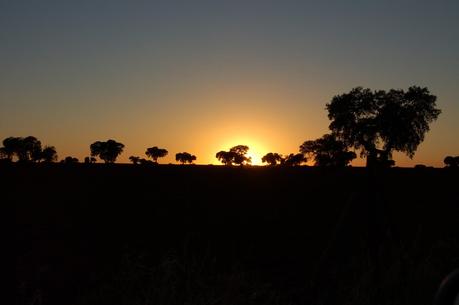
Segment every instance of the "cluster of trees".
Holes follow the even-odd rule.
[[[249,149],[249,147],[245,145],[238,145],[233,147],[228,151],[220,151],[216,153],[216,158],[221,162],[226,165],[230,166],[234,164],[239,165],[246,165],[251,164],[251,158],[247,156],[246,155]]]
[[[272,166],[280,165],[283,166],[298,166],[305,163],[309,160],[313,160],[315,166],[328,167],[344,167],[349,165],[352,160],[356,158],[355,152],[349,151],[344,143],[331,134],[327,134],[316,140],[305,141],[299,148],[300,152],[296,154],[291,154],[283,157],[281,154],[271,152],[262,157],[262,162]]]
[[[145,155],[152,159],[152,161],[142,158],[135,156],[129,156],[130,161],[134,164],[139,164],[143,165],[148,164],[157,164],[159,158],[162,158],[168,155],[167,149],[155,147],[147,148]],[[187,152],[180,152],[175,155],[175,160],[183,164],[187,163],[192,164],[197,158],[196,156],[191,154]]]
[[[270,152],[265,155],[261,159],[263,163],[267,163],[270,166],[282,165],[283,166],[298,166],[302,164],[307,162],[307,158],[302,153],[285,155],[285,156],[282,155],[278,153],[274,153]]]
[[[44,146],[43,148],[41,142],[37,138],[32,136],[26,137],[9,137],[3,140],[3,147],[0,147],[0,158],[5,160],[12,161],[14,157],[21,162],[55,162],[58,158],[56,149],[52,146]]]
[[[129,159],[133,164],[142,164],[140,165],[156,164],[158,163],[158,159],[164,157],[168,155],[168,151],[165,149],[154,146],[155,147],[147,148],[147,149],[145,153],[146,156],[152,159],[153,160],[148,160],[144,158],[141,158],[137,156],[130,156]]]
[[[432,95],[427,88],[412,86],[408,90],[394,89],[387,91],[365,89],[361,87],[354,88],[350,92],[335,96],[326,106],[331,122],[329,126],[330,133],[318,139],[304,142],[299,148],[299,153],[284,156],[277,153],[271,152],[262,157],[262,162],[272,166],[276,165],[295,166],[303,164],[309,160],[313,160],[316,166],[341,167],[349,165],[351,161],[357,157],[356,152],[359,152],[361,157],[366,157],[368,167],[389,167],[395,165],[392,156],[394,151],[405,153],[411,158],[429,130],[429,124],[437,119],[441,111],[436,108],[436,96]],[[4,140],[3,145],[0,149],[0,158],[12,161],[15,157],[18,161],[47,162],[53,162],[57,160],[56,149],[52,146],[46,146],[42,148],[41,142],[33,136],[23,138],[19,137],[11,137]],[[90,145],[91,156],[85,158],[85,163],[94,163],[97,157],[107,163],[114,163],[119,155],[123,152],[124,145],[113,140],[103,141],[98,141]],[[226,151],[219,151],[215,157],[225,165],[246,165],[251,164],[251,158],[247,156],[249,147],[245,145],[237,145]],[[153,160],[148,160],[135,156],[129,158],[133,164],[157,164],[159,158],[164,158],[168,153],[167,149],[155,147],[147,148],[145,155]],[[176,161],[183,164],[191,163],[196,160],[196,156],[186,152],[176,153]],[[448,156],[444,161],[447,166],[458,167],[458,157],[452,157]],[[79,162],[75,158],[67,157],[62,162],[69,163]]]

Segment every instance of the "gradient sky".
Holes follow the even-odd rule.
[[[174,162],[175,152],[186,151],[196,154],[200,164],[216,163],[215,152],[237,144],[248,144],[257,156],[272,151],[286,154],[296,152],[303,141],[317,138],[328,132],[329,121],[324,106],[334,95],[346,92],[357,85],[375,89],[406,88],[412,85],[426,86],[439,97],[437,104],[442,113],[420,146],[413,160],[395,153],[396,165],[409,166],[419,163],[441,166],[445,155],[459,155],[459,1],[280,1],[170,1],[127,1],[0,0],[0,137],[35,135],[45,144],[55,145],[61,158],[70,155],[81,159],[88,155],[91,142],[112,138],[125,144],[126,148],[119,161],[125,163],[130,155],[144,156],[145,147],[158,146],[169,149],[169,156],[160,162]],[[353,164],[364,164],[359,160]]]

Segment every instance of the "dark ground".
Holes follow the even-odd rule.
[[[391,169],[370,174],[363,168],[328,170],[313,168],[228,168],[217,166],[166,166],[146,167],[127,165],[78,164],[74,165],[53,164],[19,165],[0,167],[0,181],[6,192],[4,204],[14,216],[15,270],[16,304],[87,304],[146,305],[190,304],[430,304],[441,279],[459,265],[459,172],[445,169]]]

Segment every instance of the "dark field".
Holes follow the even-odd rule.
[[[445,169],[394,169],[370,173],[362,168],[331,170],[311,168],[228,168],[217,166],[166,166],[146,167],[126,165],[38,165],[4,166],[0,168],[1,185],[7,190],[5,204],[14,214],[16,304],[111,304],[116,305],[189,304],[431,304],[436,290],[443,277],[459,265],[459,172]]]

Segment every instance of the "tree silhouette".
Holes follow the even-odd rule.
[[[16,156],[19,162],[25,162],[30,162],[28,161],[39,162],[42,158],[42,149],[41,142],[37,138],[32,136],[29,136],[24,138],[20,137],[9,137],[3,140],[3,145],[2,151],[5,158],[9,160],[13,160],[13,157]]]
[[[391,159],[393,151],[400,151],[412,158],[418,146],[424,139],[425,134],[429,129],[429,124],[436,120],[441,111],[436,108],[436,96],[432,95],[427,88],[413,86],[407,90],[373,91],[359,87],[353,89],[348,93],[333,97],[332,101],[326,105],[328,116],[332,121],[329,127],[339,140],[343,141],[347,147],[353,147],[361,151],[361,157],[367,157],[367,166],[377,165],[379,161],[388,164],[392,163],[387,161]]]
[[[290,154],[282,159],[281,164],[285,166],[299,166],[304,163],[307,162],[307,158],[301,153],[297,153],[299,154]]]
[[[148,148],[147,149],[145,153],[148,157],[152,158],[152,159],[154,163],[159,163],[157,162],[158,158],[160,158],[165,157],[168,153],[169,152],[165,149],[159,148],[155,146],[154,147]]]
[[[4,139],[2,143],[3,143],[2,151],[5,158],[11,161],[12,161],[14,156],[17,155],[20,149],[21,143],[21,139],[23,138],[15,137],[9,137],[5,139]]]
[[[216,158],[221,162],[226,165],[231,166],[233,163],[233,156],[234,154],[230,152],[224,151],[220,151],[216,153]]]
[[[106,163],[114,163],[119,155],[123,152],[124,146],[123,144],[110,139],[106,142],[98,141],[90,145],[91,157],[98,157]]]
[[[54,146],[45,146],[41,154],[41,158],[44,162],[49,163],[57,161],[58,157],[57,152]]]
[[[249,147],[245,145],[238,145],[233,147],[228,151],[220,151],[216,154],[216,158],[221,162],[226,165],[230,166],[234,164],[241,165],[239,166],[250,164],[251,162],[251,158],[246,156],[247,153],[249,149]]]
[[[341,167],[347,166],[352,160],[356,158],[356,153],[348,151],[346,145],[341,141],[336,139],[334,135],[330,134],[326,134],[321,138],[311,141],[305,141],[300,147],[300,152],[310,157],[314,158],[316,166],[320,166]]]
[[[282,163],[283,159],[281,155],[277,153],[273,153],[271,152],[262,157],[262,163],[268,163],[268,165],[273,166]]]
[[[184,153],[177,153],[175,158],[177,162],[179,162],[183,164],[187,163],[191,163],[190,164],[197,159],[196,156],[186,152],[182,152]]]
[[[141,158],[137,156],[130,156],[129,159],[134,165],[136,165],[140,163],[140,160]]]
[[[445,166],[453,168],[459,167],[459,156],[454,157],[452,156],[448,156],[444,158],[444,162]]]
[[[158,163],[153,162],[153,161],[142,158],[139,159],[139,164],[142,165],[155,165]]]

